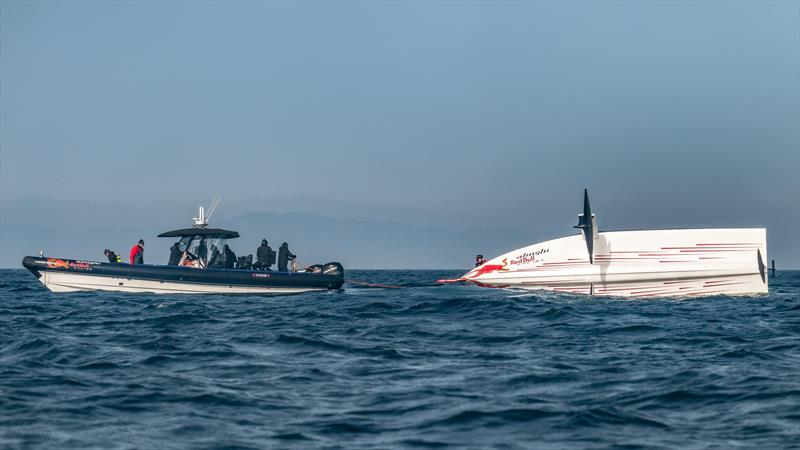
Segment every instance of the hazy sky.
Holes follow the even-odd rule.
[[[800,2],[532,2],[528,3],[338,2],[0,2],[0,8],[0,201],[30,196],[92,201],[187,202],[187,209],[218,195],[229,201],[289,195],[434,211],[455,226],[466,220],[535,230],[538,217],[561,215],[573,223],[583,187],[591,188],[601,224],[623,228],[670,226],[766,226],[785,256],[797,266],[800,210]]]

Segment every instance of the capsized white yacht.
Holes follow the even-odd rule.
[[[579,234],[530,245],[493,258],[458,278],[439,282],[462,282],[484,287],[538,289],[579,294],[640,297],[673,296],[742,295],[764,294],[768,292],[766,228],[670,229],[666,230],[598,231],[596,217],[592,214],[587,190],[584,190],[584,210],[575,228],[581,230]]]

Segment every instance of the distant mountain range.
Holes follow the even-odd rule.
[[[268,239],[275,250],[284,240],[296,254],[300,265],[338,261],[351,268],[397,269],[404,268],[422,269],[470,268],[477,252],[490,256],[536,241],[531,233],[513,229],[489,228],[460,230],[439,226],[411,225],[393,221],[357,220],[324,217],[316,214],[291,213],[249,213],[218,221],[212,220],[212,225],[239,231],[242,238],[230,241],[231,248],[239,255],[254,253],[262,238]],[[4,268],[20,267],[23,256],[43,251],[47,255],[103,261],[103,249],[110,248],[122,254],[125,260],[130,247],[140,238],[145,239],[145,261],[151,263],[166,263],[170,239],[154,238],[161,232],[190,225],[190,218],[171,214],[169,220],[157,220],[171,225],[153,226],[154,217],[143,218],[134,211],[117,205],[61,205],[57,207],[20,203],[3,205],[3,220],[0,226],[0,266]]]
[[[521,246],[571,234],[579,204],[526,205],[498,212],[495,205],[480,205],[460,213],[385,206],[307,197],[270,196],[225,200],[211,220],[212,226],[226,227],[239,231],[242,238],[230,242],[236,254],[254,253],[262,238],[267,238],[274,248],[286,241],[297,255],[300,265],[337,260],[351,268],[397,269],[406,268],[454,269],[470,267],[476,253],[491,257]],[[14,199],[0,199],[0,268],[20,267],[23,256],[44,250],[45,254],[94,260],[103,259],[103,248],[111,248],[126,257],[131,246],[140,238],[146,239],[146,262],[166,263],[170,240],[154,238],[160,232],[189,226],[196,209],[184,199],[147,199],[138,204],[104,201],[70,200],[31,197]],[[713,204],[701,212],[694,204],[685,205],[662,198],[653,200],[659,206],[646,214],[639,213],[653,207],[650,203],[624,204],[607,200],[596,205],[601,230],[646,228],[723,227],[768,227],[769,259],[775,258],[779,269],[798,267],[797,236],[797,211],[778,208],[768,200],[742,208]]]
[[[294,253],[298,254],[298,262],[305,264],[338,260],[347,267],[362,268],[465,268],[471,265],[476,253],[492,255],[518,247],[527,240],[524,232],[508,229],[456,230],[440,227],[406,225],[398,222],[332,219],[305,213],[293,213],[279,214],[262,213],[244,215],[219,224],[225,227],[238,230],[244,237],[236,248],[244,250],[242,244],[250,244],[245,253],[254,252],[262,237],[268,239],[274,249],[286,240]]]

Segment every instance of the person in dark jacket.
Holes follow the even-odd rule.
[[[235,267],[236,259],[237,259],[235,254],[226,243],[223,249],[224,263],[224,267],[228,269],[232,269]]]
[[[207,268],[219,268],[223,267],[222,261],[220,257],[220,253],[218,247],[212,244],[211,249],[210,259],[208,261]]]
[[[281,272],[286,272],[288,271],[287,267],[289,259],[293,260],[297,257],[289,251],[288,245],[285,241],[280,247],[278,253],[278,270]]]
[[[136,245],[131,248],[130,255],[130,261],[131,265],[140,264],[144,264],[143,258],[144,248],[143,250],[144,242],[141,238]]]
[[[107,257],[110,263],[119,263],[121,262],[121,258],[114,252],[108,249],[104,249],[104,253]]]
[[[204,266],[207,262],[208,250],[205,237],[203,237],[200,242],[198,246],[197,253],[198,251],[198,257],[202,262]]]
[[[484,255],[479,254],[476,256],[475,267],[476,267],[480,266],[486,263],[486,261],[483,256]]]
[[[260,247],[258,247],[256,256],[258,261],[253,265],[253,268],[263,270],[271,270],[271,265],[274,264],[275,256],[275,252],[268,245],[268,241],[265,239],[263,239]]]
[[[179,246],[179,242],[175,242],[170,248],[170,254],[169,258],[168,265],[173,266],[177,266],[180,261],[182,251],[181,253]]]

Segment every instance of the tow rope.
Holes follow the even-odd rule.
[[[347,280],[346,282],[350,284],[353,284],[368,287],[384,288],[399,289],[403,288],[403,286],[397,286],[387,285],[383,284],[371,283],[355,280]]]

